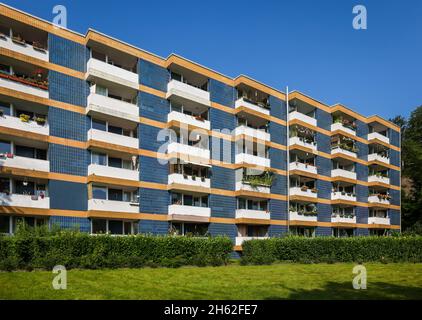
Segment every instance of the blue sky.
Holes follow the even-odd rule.
[[[341,103],[367,116],[375,114],[388,118],[398,114],[408,116],[412,109],[422,104],[422,0],[397,1],[385,0],[344,0],[236,1],[139,1],[114,1],[44,0],[40,1],[2,0],[7,4],[48,20],[53,18],[52,9],[54,5],[64,4],[68,11],[68,28],[84,34],[90,27],[164,57],[176,53],[232,77],[244,74],[283,91],[287,85],[292,90],[298,90],[328,104]],[[352,7],[358,4],[366,5],[368,13],[368,29],[356,31],[352,27]]]

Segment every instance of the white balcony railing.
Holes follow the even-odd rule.
[[[356,223],[356,216],[350,217],[342,217],[339,215],[334,215],[336,216],[332,216],[331,221],[333,223]]]
[[[289,138],[289,145],[297,145],[305,147],[311,149],[315,151],[317,150],[317,146],[316,142],[312,143],[306,142],[302,139],[298,137],[293,137]]]
[[[167,90],[166,99],[170,99],[172,96],[176,96],[207,106],[211,105],[210,97],[210,93],[206,91],[176,80],[171,80],[167,86]]]
[[[167,147],[167,153],[170,154],[182,154],[198,158],[205,159],[210,159],[210,150],[208,149],[204,149],[199,147],[191,146],[184,144],[183,144],[176,142],[171,142]]]
[[[88,105],[87,112],[91,112],[90,111],[104,114],[123,119],[127,119],[135,122],[139,122],[139,110],[137,105],[104,96],[99,94],[91,93],[88,97]]]
[[[168,122],[174,121],[179,122],[183,124],[194,126],[202,129],[209,130],[210,130],[210,122],[207,120],[199,120],[195,117],[190,115],[184,114],[180,112],[174,111],[173,111],[168,114]]]
[[[316,222],[317,220],[317,215],[311,215],[299,214],[298,212],[294,212],[290,211],[289,215],[290,215],[289,219],[292,221],[305,221]]]
[[[50,172],[50,162],[47,160],[43,160],[37,159],[18,156],[14,156],[11,158],[0,158],[0,166],[23,169],[30,170],[46,172]]]
[[[13,40],[9,37],[7,35],[4,39],[0,37],[0,47],[19,53],[28,56],[41,60],[49,62],[49,54],[48,50],[40,49],[36,48],[33,46],[29,44],[25,43],[23,44],[12,41]]]
[[[131,137],[112,133],[110,132],[94,129],[90,129],[88,132],[88,140],[92,140],[99,141],[107,143],[126,147],[138,149],[139,147],[139,140],[136,138]]]
[[[297,170],[303,171],[314,174],[317,174],[317,167],[310,165],[298,162],[291,162],[289,166],[289,169],[290,171]]]
[[[253,240],[264,240],[270,238],[268,237],[253,237],[241,236],[237,236],[235,242],[237,247],[242,245],[244,241]]]
[[[355,180],[357,179],[357,175],[356,172],[354,172],[342,169],[335,169],[331,171],[331,177],[341,177]]]
[[[289,113],[289,120],[299,120],[304,122],[313,126],[317,126],[317,120],[314,118],[297,111],[292,111],[294,112]]]
[[[235,155],[235,163],[238,164],[247,163],[245,164],[250,164],[262,167],[270,167],[270,159],[264,157],[252,155],[245,153],[240,153]]]
[[[98,78],[102,79],[138,90],[139,88],[139,79],[138,74],[124,69],[93,58],[90,58],[87,64],[87,79],[90,80],[94,78]]]
[[[389,144],[390,142],[390,138],[377,132],[373,132],[373,133],[368,134],[368,140],[372,140],[376,139]]]
[[[169,205],[168,208],[168,214],[171,215],[194,216],[202,218],[209,218],[211,215],[211,208],[207,207],[188,206],[182,205]]]
[[[372,175],[368,176],[368,182],[378,182],[386,184],[390,184],[390,179],[387,177],[379,176],[375,175]]]
[[[334,131],[339,130],[348,133],[348,134],[356,136],[356,131],[346,127],[341,123],[333,123],[331,126],[331,131]]]
[[[356,195],[349,193],[347,193],[338,191],[336,192],[332,192],[331,196],[331,200],[341,200],[352,201],[356,201]]]
[[[379,154],[375,153],[368,155],[368,161],[379,161],[388,164],[390,164],[390,161],[389,157],[383,156]]]
[[[49,91],[36,87],[29,85],[24,84],[10,79],[0,78],[0,87],[3,87],[12,90],[21,92],[26,94],[33,95],[43,98],[49,98]]]
[[[93,211],[107,211],[116,212],[135,213],[139,213],[139,204],[135,203],[120,201],[107,200],[99,199],[90,199],[88,202],[88,210]]]
[[[338,146],[331,150],[331,154],[333,155],[338,154],[342,154],[350,157],[357,158],[357,153],[344,149]]]
[[[168,183],[169,185],[173,184],[191,186],[195,187],[210,188],[210,179],[208,178],[195,177],[195,179],[191,176],[175,173],[168,175]]]
[[[299,187],[290,187],[289,192],[290,196],[303,196],[313,198],[317,198],[317,192],[313,192],[312,189],[309,188],[305,190],[303,190]]]
[[[379,204],[388,205],[390,204],[390,200],[381,198],[377,195],[370,195],[368,198],[368,202],[371,203]]]
[[[369,217],[368,220],[368,224],[373,224],[390,225],[391,223],[390,218],[388,217]]]
[[[270,133],[266,132],[262,130],[252,128],[247,126],[243,125],[239,126],[235,129],[234,134],[236,136],[240,135],[244,135],[255,138],[259,140],[266,141],[270,141]]]
[[[262,193],[266,193],[266,194],[270,193],[270,187],[268,186],[260,186],[252,187],[251,184],[242,182],[243,181],[239,181],[237,182],[236,183],[236,191],[242,191],[240,190],[246,191]]]
[[[109,166],[105,166],[94,164],[90,164],[88,167],[88,175],[94,175],[103,177],[107,177],[119,179],[131,180],[135,181],[139,181],[139,172],[135,170],[131,170],[127,169],[111,167]]]
[[[48,197],[41,198],[40,196],[36,196],[16,194],[10,194],[0,193],[0,206],[7,206],[22,207],[29,208],[46,209],[50,209],[50,198]]]
[[[270,212],[268,211],[255,210],[241,209],[237,209],[235,214],[237,219],[245,218],[250,219],[270,220]]]
[[[9,128],[14,129],[20,130],[37,134],[45,135],[49,136],[49,126],[47,122],[43,125],[37,124],[37,122],[35,121],[23,122],[20,118],[7,115],[3,115],[5,116],[0,117],[0,126]]]
[[[246,107],[246,108],[251,110],[256,111],[265,115],[270,115],[270,110],[266,108],[262,107],[258,105],[245,100],[243,98],[239,98],[241,99],[236,100],[235,104],[235,108]]]

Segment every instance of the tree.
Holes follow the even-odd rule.
[[[422,224],[422,106],[419,106],[412,112],[408,121],[403,116],[397,116],[389,120],[401,127],[402,137],[402,223],[403,229],[414,229],[416,225]]]

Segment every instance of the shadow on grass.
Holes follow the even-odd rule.
[[[364,299],[379,300],[393,299],[397,300],[410,299],[414,299],[418,300],[422,298],[422,288],[418,287],[405,286],[381,282],[368,282],[366,290],[357,290],[353,289],[351,280],[350,282],[327,282],[324,287],[316,289],[295,289],[286,287],[290,292],[288,299],[297,300],[343,300],[341,299],[350,300]],[[285,298],[275,297],[268,297],[264,300],[279,300]]]

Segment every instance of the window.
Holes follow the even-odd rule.
[[[9,74],[11,73],[11,67],[7,65],[1,64],[0,65],[0,73]]]
[[[15,233],[19,225],[24,224],[29,227],[40,227],[47,224],[47,220],[46,218],[34,217],[13,217],[12,219],[13,227],[12,225],[13,231],[13,233]]]
[[[92,220],[92,233],[95,234],[103,234],[107,233],[107,220],[99,219],[96,219]]]
[[[119,127],[110,125],[108,127],[108,132],[121,135],[123,134],[123,129]]]
[[[268,207],[268,205],[267,201],[260,201],[248,199],[240,198],[238,200],[238,208],[236,209],[258,210],[259,211],[267,211]]]
[[[179,193],[172,193],[171,196],[171,201],[172,205],[182,205],[182,195]]]
[[[35,149],[31,147],[21,146],[16,146],[15,149],[15,155],[17,156],[29,158],[35,158]]]
[[[95,88],[95,93],[99,95],[106,96],[108,96],[108,89],[105,87],[98,85],[96,85]]]
[[[2,111],[4,115],[10,115],[10,104],[8,103],[0,102],[0,111]]]
[[[93,50],[91,50],[92,56],[92,58],[105,62],[106,62],[106,55],[97,51]]]
[[[11,217],[7,216],[0,215],[0,233],[6,234],[10,233],[10,218]]]
[[[107,164],[107,155],[105,154],[100,153],[92,152],[91,159],[91,163],[94,164],[106,166]]]
[[[0,178],[0,193],[10,193],[10,180],[6,178]]]
[[[178,235],[198,236],[196,237],[206,236],[208,233],[208,224],[183,223],[172,223],[171,228],[174,233]]]
[[[182,82],[180,81],[182,81],[182,77],[181,75],[174,72],[171,72],[171,79],[174,80]]]
[[[92,119],[92,128],[97,130],[106,131],[107,129],[107,125],[105,121],[97,120]]]
[[[118,168],[122,168],[122,159],[117,158],[109,157],[108,162],[108,166]]]
[[[108,200],[117,201],[122,201],[123,199],[123,192],[122,190],[114,189],[108,189]]]
[[[183,197],[183,201],[184,201],[183,205],[188,206],[192,206],[193,204],[193,196],[191,195],[184,195]]]
[[[6,141],[4,141],[0,140],[0,153],[7,153],[11,152],[11,146],[10,142]]]
[[[16,182],[15,180],[15,190],[16,194],[25,195],[35,195],[35,184],[34,182],[22,181],[17,180]]]
[[[107,189],[106,187],[98,186],[93,186],[92,189],[93,197],[94,199],[98,199],[107,200]]]
[[[122,221],[110,220],[108,222],[108,232],[111,234],[123,234],[123,223]]]

